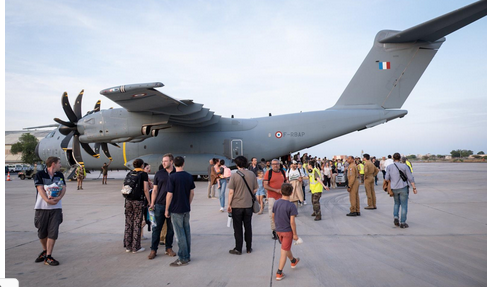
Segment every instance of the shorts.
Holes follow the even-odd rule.
[[[289,232],[277,232],[277,234],[281,242],[281,249],[286,251],[290,251],[293,239],[293,232],[291,231]]]
[[[35,209],[35,217],[34,219],[35,227],[38,228],[38,235],[39,239],[43,239],[47,238],[56,240],[58,237],[59,225],[63,222],[63,218],[62,209],[53,209],[49,210],[43,209]]]
[[[262,190],[258,189],[257,193],[254,195],[259,196],[265,196],[266,195],[266,191],[264,189]]]

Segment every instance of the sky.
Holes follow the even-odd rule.
[[[12,0],[5,3],[5,129],[9,131],[35,126],[53,124],[53,117],[67,119],[61,107],[61,95],[67,91],[72,104],[81,89],[85,90],[82,107],[83,114],[92,109],[98,99],[102,100],[102,109],[119,106],[98,93],[103,89],[119,85],[159,81],[166,85],[159,91],[178,99],[192,99],[224,117],[250,118],[326,109],[334,105],[371,48],[377,32],[384,29],[403,30],[467,5],[474,1],[403,1],[397,0],[347,1],[79,1]],[[409,111],[407,116],[370,129],[348,134],[302,151],[322,157],[344,154],[360,155],[361,151],[379,156],[400,152],[404,154],[448,154],[456,148],[487,152],[487,21],[485,17],[449,35],[402,108]],[[332,122],[323,125],[337,125],[342,123]]]

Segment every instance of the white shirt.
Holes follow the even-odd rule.
[[[393,159],[387,159],[385,162],[384,167],[385,165],[385,169],[387,169],[388,166],[394,163]]]
[[[288,171],[287,171],[286,175],[289,179],[289,181],[296,180],[300,178],[302,175],[302,177],[306,175],[300,173],[298,169],[293,170],[291,169]]]

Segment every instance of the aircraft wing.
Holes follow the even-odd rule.
[[[221,117],[215,114],[207,108],[203,108],[202,104],[195,103],[191,100],[177,100],[154,89],[165,86],[159,82],[150,83],[123,85],[105,89],[100,92],[100,93],[121,106],[131,112],[150,112],[154,114],[165,115],[169,115],[168,123],[171,124],[190,127],[199,127],[211,125],[217,123]]]

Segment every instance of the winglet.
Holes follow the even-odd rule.
[[[415,42],[419,40],[429,42],[434,42],[455,31],[487,15],[487,0],[481,0],[436,18],[413,27],[389,36],[379,41],[381,43],[400,43]]]

